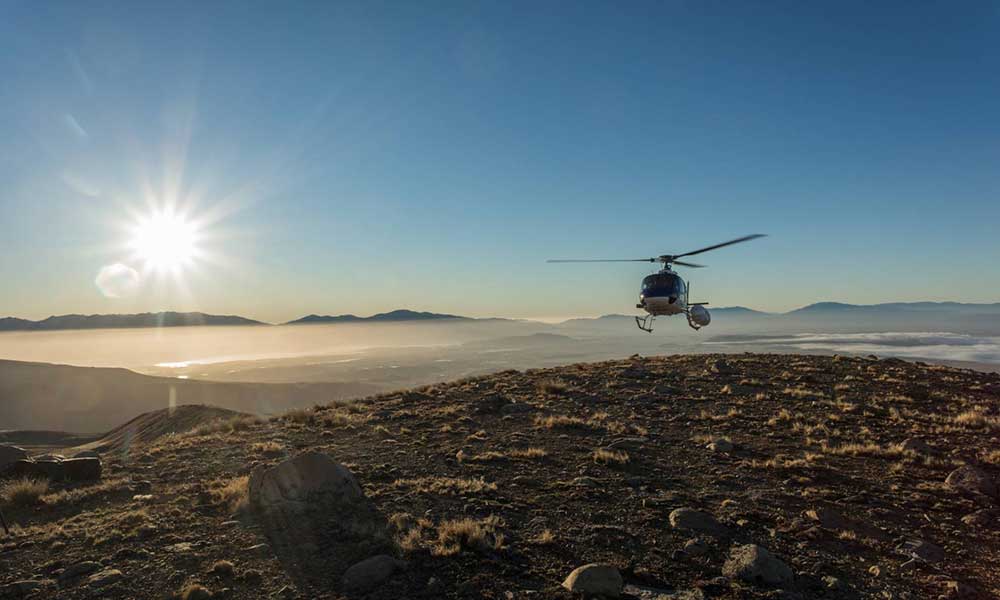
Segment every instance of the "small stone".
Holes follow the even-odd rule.
[[[116,583],[122,580],[124,576],[120,570],[114,569],[106,569],[90,576],[87,583],[92,587],[99,588],[107,587]]]
[[[727,453],[732,451],[734,447],[731,441],[725,438],[717,438],[706,446],[707,449],[713,452]]]
[[[59,576],[60,582],[66,581],[92,573],[99,570],[101,567],[100,563],[93,561],[85,561],[71,565],[62,571]]]
[[[956,469],[950,473],[946,479],[945,483],[957,491],[966,492],[978,492],[993,497],[998,496],[998,490],[997,483],[985,471],[969,465],[965,465]]]
[[[683,530],[710,535],[718,537],[723,536],[728,532],[727,528],[717,521],[714,516],[707,513],[690,508],[679,508],[671,512],[669,516],[669,522],[673,528]]]
[[[945,597],[951,599],[970,599],[978,596],[978,591],[973,587],[963,582],[957,581],[949,581],[947,584],[947,592]]]
[[[391,556],[382,554],[364,560],[350,567],[344,574],[342,583],[345,590],[352,591],[370,591],[380,586],[396,572],[403,567],[403,563]]]
[[[687,541],[684,546],[684,552],[691,556],[701,556],[708,552],[708,545],[703,540],[696,538]]]
[[[604,564],[588,564],[575,569],[564,581],[562,586],[569,591],[588,595],[597,595],[612,598],[620,597],[623,586],[623,578],[616,567]]]
[[[989,509],[981,509],[962,517],[962,522],[969,525],[986,528],[995,528],[1000,520],[1000,512]]]
[[[262,543],[247,548],[245,551],[251,555],[261,557],[266,557],[271,555],[270,546],[266,543]]]
[[[945,553],[942,548],[932,543],[922,540],[908,540],[901,545],[897,550],[904,554],[926,563],[933,564],[943,561],[945,558]]]
[[[900,444],[900,448],[904,451],[909,452],[913,452],[919,454],[930,454],[932,451],[931,447],[923,440],[919,438],[911,438],[906,439]]]
[[[731,579],[739,579],[750,583],[775,585],[789,583],[794,579],[794,574],[787,564],[775,557],[763,547],[753,544],[734,547],[731,551],[730,557],[724,565],[722,570],[723,574]]]
[[[827,575],[829,576],[823,576],[822,580],[826,588],[832,591],[844,591],[847,589],[847,585],[840,579],[836,577]]]

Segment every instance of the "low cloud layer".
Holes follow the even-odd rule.
[[[811,333],[791,335],[784,337],[772,337],[710,343],[729,345],[751,345],[763,349],[772,348],[790,351],[811,351],[834,352],[948,360],[1000,363],[1000,337],[983,337],[945,332],[885,332],[877,333],[833,334]]]

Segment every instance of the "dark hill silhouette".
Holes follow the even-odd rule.
[[[361,317],[351,314],[328,316],[314,314],[286,323],[288,325],[356,322],[388,322],[411,321],[440,320],[472,320],[469,318],[456,315],[414,311],[406,309],[399,309],[384,313],[380,313],[367,317]]]
[[[169,311],[154,313],[93,315],[83,315],[75,314],[52,316],[42,320],[36,321],[11,317],[0,318],[0,331],[37,331],[95,329],[200,326],[220,326],[263,325],[261,322],[234,315],[213,315],[197,312],[176,312]]]

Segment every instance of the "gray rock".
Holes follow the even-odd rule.
[[[624,438],[620,438],[613,441],[605,447],[609,450],[640,450],[648,441],[648,437],[628,437]]]
[[[772,555],[763,547],[753,544],[736,546],[731,550],[730,557],[724,565],[722,571],[725,576],[731,579],[738,579],[755,584],[779,585],[791,582],[794,578],[794,574],[787,564]]]
[[[94,450],[83,450],[73,455],[73,458],[100,458],[100,454]]]
[[[103,467],[100,458],[86,457],[80,458],[71,458],[60,462],[66,479],[75,482],[96,481],[101,479]]]
[[[350,502],[364,500],[364,495],[353,474],[344,466],[335,462],[324,454],[311,452],[283,462],[270,469],[253,471],[249,483],[249,495],[252,506],[261,511],[268,512],[276,510],[298,512],[304,512],[308,507],[311,500],[316,500],[318,496],[323,496],[325,500],[344,501]]]
[[[604,564],[587,564],[572,571],[563,582],[562,586],[569,591],[589,595],[598,595],[616,599],[621,596],[623,585],[623,578],[616,567]]]
[[[962,522],[968,525],[987,528],[996,528],[1000,522],[1000,511],[989,509],[982,509],[961,517]]]
[[[703,540],[695,538],[687,541],[684,546],[684,552],[691,556],[701,556],[708,552],[709,547]]]
[[[945,483],[954,489],[963,492],[981,493],[991,497],[996,497],[998,494],[998,487],[996,482],[985,471],[969,465],[965,465],[954,470],[947,477]]]
[[[363,592],[372,590],[380,586],[397,571],[403,568],[403,563],[392,556],[383,554],[366,559],[352,566],[345,572],[342,582],[343,588],[348,591],[354,591]]]
[[[39,462],[47,461],[52,462],[60,462],[65,460],[67,458],[65,456],[60,454],[49,453],[41,455],[33,457],[32,456],[32,460]]]
[[[106,569],[90,576],[87,583],[91,587],[98,588],[98,589],[110,586],[122,580],[124,577],[123,573],[119,570],[115,569]]]
[[[911,438],[906,439],[900,444],[900,448],[905,451],[920,454],[930,454],[932,451],[931,447],[923,440],[919,438]]]
[[[5,598],[9,597],[16,598],[26,597],[47,588],[51,588],[55,586],[55,581],[50,579],[34,579],[30,580],[23,580],[10,583],[0,587],[0,597]]]
[[[348,569],[369,557],[392,553],[393,547],[386,520],[365,495],[351,471],[324,454],[312,452],[282,462],[271,468],[257,468],[251,474],[249,484],[249,508],[273,552],[286,568],[304,572],[310,586],[339,588]]]
[[[24,460],[28,458],[28,453],[24,449],[10,445],[0,445],[0,471],[3,471],[6,467],[15,462],[20,460]]]
[[[950,599],[971,599],[979,596],[978,590],[970,585],[960,581],[955,580],[947,582],[947,594],[943,597]]]
[[[717,438],[706,446],[707,449],[713,452],[727,453],[732,451],[734,447],[731,441],[725,438]]]
[[[68,566],[58,575],[60,582],[71,580],[94,572],[99,570],[103,567],[100,563],[93,561],[84,561]]]
[[[932,543],[922,540],[906,540],[897,550],[904,554],[926,563],[932,564],[940,562],[945,559],[945,551],[940,547]]]
[[[716,537],[720,537],[728,534],[728,529],[716,520],[715,517],[707,513],[690,508],[684,508],[676,509],[669,514],[669,522],[673,528],[691,532],[710,535]]]

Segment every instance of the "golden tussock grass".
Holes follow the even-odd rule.
[[[546,529],[534,537],[529,540],[529,544],[545,546],[554,544],[556,541],[556,536],[551,530]]]
[[[431,547],[431,555],[441,557],[455,556],[465,549],[486,553],[503,549],[505,539],[503,534],[496,532],[502,521],[494,515],[481,520],[467,518],[445,521],[437,526],[438,537]]]
[[[8,504],[15,506],[31,506],[43,503],[42,498],[50,488],[47,480],[39,480],[27,478],[22,478],[9,481],[0,485],[0,497]]]
[[[248,493],[248,488],[249,476],[238,476],[230,479],[218,480],[214,482],[210,485],[210,493],[216,502],[225,504],[231,512],[237,512],[245,509],[248,505],[249,500]]]
[[[190,436],[204,436],[223,433],[229,433],[249,430],[258,425],[264,422],[261,418],[249,415],[240,415],[235,417],[215,419],[194,428],[186,434]]]
[[[598,449],[593,452],[593,458],[596,463],[607,465],[627,465],[630,461],[630,457],[626,451],[615,451],[604,449]]]
[[[1000,430],[1000,417],[988,415],[984,413],[982,408],[976,407],[977,408],[965,411],[953,417],[952,422],[957,425],[967,428],[995,430]]]
[[[537,447],[528,447],[530,448],[518,449],[513,449],[508,451],[508,455],[513,458],[528,459],[541,459],[547,457],[548,453],[545,449]]]
[[[107,479],[95,484],[51,493],[44,495],[41,500],[47,505],[53,506],[77,504],[102,495],[116,493],[128,493],[130,481],[127,477]]]
[[[425,477],[409,479],[398,479],[392,485],[397,488],[407,487],[418,493],[426,493],[442,495],[459,495],[494,491],[498,488],[495,483],[489,483],[482,479],[473,479],[442,477]]]

